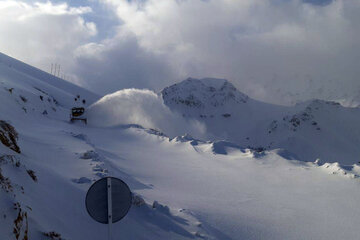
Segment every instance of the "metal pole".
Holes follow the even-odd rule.
[[[53,71],[53,63],[51,63],[51,75]]]
[[[107,179],[107,194],[108,212],[108,234],[109,240],[112,240],[112,234],[111,230],[112,226],[112,196],[111,191],[112,193],[111,184],[111,179],[109,176]]]
[[[58,77],[60,77],[60,65],[59,63],[58,73]]]

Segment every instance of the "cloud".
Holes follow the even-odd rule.
[[[21,1],[6,1],[0,1],[0,40],[0,51],[45,70],[50,70],[50,64],[56,62],[62,65],[63,69],[69,69],[73,62],[72,54],[78,46],[90,41],[91,38],[97,34],[97,29],[95,23],[85,21],[82,15],[89,13],[93,10],[88,7],[71,7],[66,3],[54,4],[50,2],[40,3],[42,2],[28,3]]]
[[[129,89],[125,89],[105,96],[88,108],[87,113],[89,124],[102,127],[112,127],[127,124],[138,124],[146,128],[151,128],[160,130],[169,136],[173,137],[187,133],[191,133],[197,137],[202,137],[205,132],[205,126],[194,120],[187,120],[176,113],[170,111],[167,106],[165,106],[161,97],[150,90]]]
[[[140,85],[157,89],[164,87],[164,82],[172,83],[190,76],[199,77],[209,76],[226,78],[233,81],[238,88],[255,97],[275,102],[286,101],[285,97],[296,98],[299,93],[305,98],[321,96],[318,88],[323,87],[325,93],[350,92],[355,86],[360,87],[357,79],[360,73],[359,68],[355,66],[359,55],[360,33],[357,27],[360,14],[360,2],[355,0],[342,0],[321,2],[293,0],[286,1],[266,0],[254,0],[232,1],[227,0],[209,1],[196,0],[192,1],[146,0],[148,1],[104,0],[102,1],[114,10],[119,19],[118,35],[110,40],[117,43],[112,50],[108,48],[102,52],[103,64],[112,69],[119,68],[111,78],[104,73],[99,74],[106,76],[107,81],[115,82],[119,78],[117,86],[136,87]],[[135,57],[130,60],[137,68],[121,68],[117,58],[126,59],[131,55]],[[123,47],[130,43],[132,51],[123,54]],[[121,42],[125,35],[131,36],[128,42]],[[97,65],[96,71],[101,72],[101,60]],[[152,58],[157,66],[149,67]],[[121,74],[127,77],[119,79]],[[260,86],[264,91],[257,90]],[[164,68],[168,70],[158,72]]]
[[[32,4],[17,0],[0,2],[0,35],[9,37],[0,39],[0,50],[43,68],[49,68],[51,62],[55,59],[74,76],[73,80],[101,94],[109,93],[121,88],[149,88],[157,91],[168,85],[191,76],[196,78],[209,77],[225,78],[231,80],[238,89],[255,98],[276,103],[284,103],[316,97],[331,99],[359,94],[360,84],[358,80],[360,70],[358,66],[360,51],[360,31],[358,27],[360,20],[360,2],[356,0],[245,0],[238,1],[226,0],[207,1],[201,0],[97,0],[96,8],[82,7],[72,7],[65,3],[57,4],[49,2]],[[103,28],[109,25],[94,17],[95,24],[87,19],[86,15],[114,16],[107,32]],[[99,36],[95,23],[102,26],[101,34]]]
[[[329,4],[334,0],[303,0],[304,3],[308,3],[316,5],[325,5]]]
[[[174,77],[174,71],[169,61],[167,61],[168,56],[147,51],[141,48],[138,43],[135,36],[131,33],[119,32],[115,38],[106,40],[100,43],[90,43],[79,47],[76,51],[76,63],[74,69],[74,73],[83,79],[82,85],[101,93],[104,94],[120,89],[127,88],[143,88],[158,89],[169,84],[169,80]]]

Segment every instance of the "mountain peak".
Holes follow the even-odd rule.
[[[235,88],[234,85],[225,79],[208,78],[198,79],[193,78],[189,78],[181,82],[165,88],[161,93],[163,98],[166,105],[178,105],[186,107],[198,108],[202,109],[207,108],[212,108],[226,105],[230,103],[237,103],[239,104],[247,102],[248,96],[242,93]]]
[[[212,88],[216,90],[220,90],[225,85],[231,85],[233,88],[233,85],[225,79],[212,78],[208,78],[198,79],[189,77],[189,78],[184,81],[184,82],[191,83],[200,83],[210,88]]]

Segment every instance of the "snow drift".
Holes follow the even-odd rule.
[[[190,132],[197,137],[202,137],[205,132],[205,125],[196,120],[187,120],[177,113],[171,111],[163,102],[162,98],[152,91],[148,90],[132,89],[125,89],[105,96],[91,106],[88,111],[88,116],[89,124],[101,127],[112,127],[125,124],[138,124],[146,128],[153,128],[161,131],[172,137]]]

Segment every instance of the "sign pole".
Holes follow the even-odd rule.
[[[85,200],[86,209],[90,216],[96,221],[103,224],[108,224],[108,240],[118,239],[118,236],[113,237],[112,229],[112,225],[124,218],[130,209],[132,202],[132,194],[130,189],[125,182],[120,179],[113,177],[105,177],[98,180],[92,184],[87,192]],[[103,239],[107,239],[105,236]]]
[[[109,176],[107,179],[107,194],[108,212],[108,232],[109,240],[112,240],[112,230],[111,232],[112,224],[112,198],[111,179]]]

